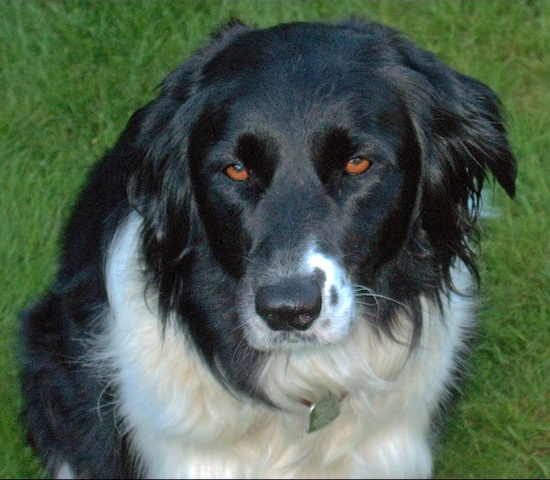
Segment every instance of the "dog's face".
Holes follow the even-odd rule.
[[[336,342],[348,333],[355,317],[354,289],[371,286],[378,269],[398,254],[407,236],[417,196],[420,167],[419,151],[411,122],[407,120],[405,106],[379,77],[374,69],[351,61],[326,62],[327,48],[318,43],[296,65],[293,57],[286,58],[282,48],[279,62],[266,61],[252,73],[233,74],[212,81],[214,96],[192,131],[189,152],[191,182],[201,220],[217,261],[238,281],[235,300],[247,340],[254,347],[262,350],[306,343],[321,344]],[[214,136],[216,140],[205,146],[204,140]]]
[[[445,286],[452,263],[460,259],[472,268],[473,259],[467,243],[475,218],[475,206],[488,168],[511,195],[515,173],[514,160],[505,139],[496,99],[486,87],[457,73],[381,26],[350,23],[337,26],[295,24],[257,32],[238,25],[219,35],[213,45],[168,77],[163,94],[137,115],[129,129],[146,160],[134,177],[134,203],[145,217],[145,253],[165,312],[178,311],[208,359],[219,357],[227,364],[259,352],[334,344],[347,336],[356,321],[367,321],[390,334],[397,310],[406,309],[418,335],[421,327],[419,295],[435,295]]]

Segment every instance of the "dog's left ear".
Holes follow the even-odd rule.
[[[511,198],[515,192],[516,160],[506,136],[500,102],[492,90],[483,84],[450,68],[437,59],[435,55],[418,48],[406,40],[393,37],[394,52],[399,59],[389,70],[395,89],[405,100],[421,152],[421,183],[419,195],[419,217],[422,227],[437,255],[436,261],[441,264],[446,273],[457,255],[470,269],[475,271],[474,255],[468,245],[468,240],[474,232],[480,207],[481,191],[488,174],[492,174]]]
[[[439,181],[461,181],[466,185],[473,181],[471,193],[479,193],[488,172],[491,172],[511,198],[515,194],[516,160],[507,138],[500,101],[492,90],[480,82],[457,72],[437,61],[437,66],[430,67],[425,76],[432,85],[426,96],[427,102],[416,106],[419,131],[417,132],[422,139],[427,166],[424,179],[430,184]]]

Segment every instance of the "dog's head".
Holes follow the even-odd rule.
[[[258,31],[235,23],[219,33],[209,45],[167,78],[159,97],[134,115],[121,141],[137,166],[130,183],[131,202],[142,215],[145,259],[164,315],[176,315],[185,322],[207,359],[227,364],[243,362],[258,352],[336,343],[348,335],[355,321],[369,321],[377,329],[391,336],[399,310],[407,310],[416,339],[421,332],[420,296],[436,296],[450,286],[450,268],[459,261],[475,271],[474,256],[468,243],[474,231],[481,189],[489,170],[510,195],[514,194],[515,160],[507,142],[497,99],[486,86],[454,71],[386,26],[352,21],[335,25],[295,23]]]

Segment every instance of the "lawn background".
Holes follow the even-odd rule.
[[[41,470],[24,440],[24,432],[17,420],[20,402],[14,353],[17,313],[29,299],[43,291],[55,271],[58,234],[88,168],[115,140],[132,112],[153,97],[160,79],[208,39],[208,32],[233,15],[262,27],[289,20],[336,19],[359,14],[392,25],[458,69],[483,81],[500,95],[507,113],[511,140],[520,161],[516,198],[512,203],[497,187],[488,189],[500,214],[485,221],[481,262],[483,299],[479,340],[473,353],[472,374],[464,386],[464,395],[450,419],[436,463],[438,477],[550,477],[549,397],[550,371],[549,351],[550,259],[550,2],[532,0],[408,1],[208,0],[200,1],[54,2],[0,1],[0,399],[0,477],[40,477]]]

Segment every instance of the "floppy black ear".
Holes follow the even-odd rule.
[[[216,33],[211,44],[199,51],[184,64],[170,73],[162,83],[160,95],[132,116],[118,144],[118,148],[124,148],[124,153],[136,166],[129,180],[128,193],[130,204],[143,218],[144,257],[153,276],[150,280],[157,288],[160,298],[161,313],[172,310],[178,298],[182,271],[187,256],[191,254],[199,225],[190,179],[187,155],[189,135],[201,112],[201,82],[203,69],[216,55],[248,29],[238,22],[233,22]]]
[[[419,216],[423,229],[436,252],[436,261],[443,266],[443,273],[448,278],[448,270],[457,255],[471,271],[476,272],[474,255],[468,241],[474,233],[480,207],[481,191],[488,174],[492,174],[511,198],[515,193],[516,160],[507,139],[500,104],[495,94],[485,85],[446,66],[430,53],[417,48],[406,40],[398,39],[395,43],[400,58],[399,67],[389,68],[396,88],[400,91],[407,103],[422,155],[421,188],[419,206]]]

